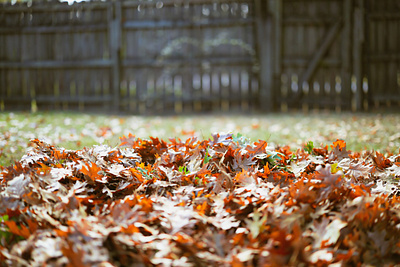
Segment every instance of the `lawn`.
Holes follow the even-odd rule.
[[[288,145],[293,150],[302,147],[306,142],[311,141],[317,146],[321,144],[329,144],[338,139],[346,140],[348,149],[353,151],[372,150],[377,150],[383,153],[390,152],[397,152],[400,146],[400,114],[355,114],[351,113],[331,114],[327,113],[319,114],[275,114],[246,116],[242,115],[204,115],[157,117],[133,116],[114,116],[74,113],[57,112],[19,113],[1,112],[0,117],[0,165],[7,166],[20,159],[30,144],[30,139],[38,138],[43,139],[51,144],[74,150],[92,146],[96,144],[106,144],[115,148],[119,143],[119,137],[131,133],[137,137],[144,138],[152,136],[164,139],[175,138],[186,139],[194,135],[200,139],[208,139],[213,132],[231,132],[235,134],[239,133],[255,141],[259,139],[265,140],[272,146],[281,145]]]

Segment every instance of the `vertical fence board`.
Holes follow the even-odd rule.
[[[273,78],[271,70],[273,69],[272,52],[271,46],[272,34],[272,23],[271,19],[267,16],[268,8],[267,1],[257,0],[255,5],[257,22],[257,31],[258,51],[260,62],[260,82],[261,86],[260,97],[260,107],[265,111],[272,111],[274,103],[273,91]]]
[[[397,89],[398,71],[397,69],[400,63],[400,47],[395,40],[398,39],[398,32],[395,35],[396,27],[400,22],[400,6],[395,2],[388,0],[383,1],[369,0],[366,3],[367,25],[365,33],[369,36],[366,46],[366,52],[363,54],[368,76],[368,94],[370,101],[373,101],[375,108],[386,107],[399,106],[400,93]]]
[[[351,77],[352,73],[351,64],[351,49],[352,43],[351,45],[352,38],[351,33],[352,23],[351,19],[352,13],[352,5],[353,5],[351,0],[343,0],[343,23],[341,51],[341,56],[342,66],[341,71],[342,83],[341,98],[343,99],[341,105],[337,108],[343,108],[348,110],[351,109],[351,101],[352,97],[351,84]]]
[[[354,76],[356,80],[355,85],[354,103],[356,111],[360,111],[362,108],[363,99],[362,97],[363,93],[362,89],[363,73],[363,64],[362,60],[363,48],[362,44],[365,36],[362,34],[364,31],[364,0],[356,0],[356,6],[354,7],[353,30],[353,47],[352,52],[353,56],[352,61],[353,59],[353,70]],[[369,40],[369,43],[372,45],[373,40]]]

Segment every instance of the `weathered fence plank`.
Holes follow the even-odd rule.
[[[112,63],[112,74],[111,89],[114,95],[113,100],[114,109],[117,110],[119,109],[120,92],[120,68],[121,70],[120,61],[121,35],[121,15],[122,17],[121,2],[109,2],[108,15],[109,27],[108,31],[109,35],[109,40],[110,56]]]
[[[268,2],[264,0],[257,0],[255,5],[257,21],[258,52],[259,56],[260,66],[260,82],[263,89],[260,92],[260,107],[265,111],[270,111],[274,110],[273,79],[273,72],[271,71],[273,68],[273,58],[272,49],[270,40],[272,40],[272,20],[268,14]]]
[[[354,13],[353,26],[354,24],[353,33],[353,45],[352,56],[355,81],[354,83],[355,87],[354,101],[356,110],[362,110],[363,106],[363,96],[362,98],[363,90],[363,66],[362,57],[363,53],[364,31],[364,0],[357,0],[356,5],[354,8]]]

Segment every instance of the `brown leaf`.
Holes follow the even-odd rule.
[[[383,170],[387,168],[392,166],[392,162],[388,159],[384,157],[384,155],[376,151],[375,154],[375,156],[372,156],[372,159],[375,167],[376,166],[379,170]]]
[[[70,242],[68,240],[68,245],[61,248],[61,250],[63,254],[69,261],[68,267],[82,266],[83,267],[89,266],[90,265],[86,264],[83,262],[84,254],[83,250],[79,249]]]

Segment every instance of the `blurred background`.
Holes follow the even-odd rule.
[[[214,112],[251,114],[261,112],[325,110],[334,111],[373,111],[379,109],[394,109],[400,107],[400,1],[396,0],[163,0],[67,1],[3,1],[0,6],[0,111],[75,111],[146,115],[173,114],[193,114]]]

